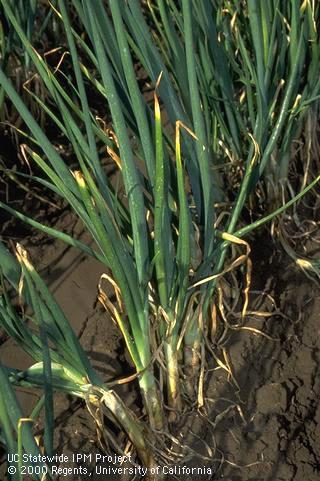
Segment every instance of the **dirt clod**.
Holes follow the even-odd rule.
[[[287,406],[287,393],[284,387],[279,383],[272,383],[261,386],[258,390],[256,394],[256,402],[258,411],[264,414],[269,414],[273,412],[278,412],[285,411]]]

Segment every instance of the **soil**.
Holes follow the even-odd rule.
[[[320,479],[320,406],[318,400],[320,392],[319,367],[320,327],[319,323],[320,291],[316,283],[295,266],[284,252],[265,236],[252,244],[253,274],[249,310],[274,312],[272,316],[249,315],[245,325],[247,329],[234,330],[223,347],[217,348],[216,353],[221,360],[227,361],[231,369],[232,377],[213,362],[205,383],[206,409],[207,420],[202,416],[195,417],[193,429],[197,432],[196,441],[192,448],[202,455],[181,463],[190,466],[202,466],[211,467],[213,475],[168,476],[168,479],[189,479],[237,481],[315,481]],[[99,263],[71,248],[67,248],[58,242],[46,244],[41,234],[36,240],[27,242],[31,258],[46,277],[54,294],[69,318],[93,364],[107,381],[132,373],[118,330],[103,311],[96,305],[97,283],[104,269]],[[70,456],[74,453],[93,454],[100,452],[93,420],[82,402],[58,393],[55,404],[56,427],[55,434],[56,452]],[[0,346],[1,361],[22,369],[32,361],[9,339]],[[36,398],[34,393],[20,390],[19,397],[25,413],[29,413]],[[133,386],[123,385],[119,393],[132,408],[136,408],[136,396]],[[81,228],[66,214],[59,221],[62,228],[74,229],[84,241],[88,241],[81,233]],[[115,476],[93,476],[63,476],[56,479],[71,480],[125,479]],[[0,479],[5,479],[5,462],[0,468]]]
[[[207,395],[214,400],[214,410],[210,413],[211,421],[225,411],[222,421],[218,422],[214,431],[216,445],[223,454],[224,462],[220,470],[212,479],[223,479],[229,481],[318,481],[320,477],[320,409],[319,398],[320,390],[319,367],[320,342],[319,331],[320,291],[318,285],[293,265],[281,249],[275,250],[271,258],[266,257],[267,246],[261,239],[255,244],[253,253],[254,281],[253,290],[263,291],[272,297],[281,313],[261,321],[257,318],[246,324],[267,333],[272,340],[245,330],[235,332],[226,347],[235,379],[239,387],[237,391],[232,385],[225,382],[225,376],[215,375],[211,381]],[[216,402],[223,397],[230,400]],[[250,302],[254,305],[254,294]]]

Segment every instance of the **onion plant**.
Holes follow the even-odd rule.
[[[276,0],[237,2],[221,0],[194,0],[168,1],[109,0],[107,8],[104,1],[59,0],[53,10],[65,31],[64,53],[57,67],[51,68],[32,45],[8,2],[0,0],[7,17],[29,56],[50,99],[46,104],[29,86],[29,94],[72,147],[77,167],[72,169],[47,136],[0,68],[0,84],[26,124],[28,142],[20,147],[26,160],[37,165],[44,175],[33,179],[64,199],[92,236],[95,247],[89,247],[71,236],[44,225],[1,203],[1,207],[31,225],[97,258],[106,266],[106,272],[99,284],[99,298],[119,327],[135,368],[147,420],[154,438],[169,430],[172,423],[177,422],[187,406],[203,403],[202,384],[206,361],[207,334],[215,302],[215,289],[222,275],[241,263],[231,259],[230,245],[247,251],[241,259],[248,260],[247,242],[239,239],[279,214],[318,182],[319,177],[285,204],[277,193],[287,178],[291,144],[310,105],[319,97],[320,81],[317,73],[320,49],[316,26],[319,20],[319,7],[314,1]],[[47,350],[45,359],[38,340],[29,339],[40,363],[27,372],[31,382],[45,383],[45,363],[51,372],[51,385],[56,389],[68,389],[76,395],[94,392],[129,436],[144,463],[151,466],[153,458],[140,424],[113,391],[108,390],[90,366],[62,313],[50,296],[49,292],[24,255],[18,253],[34,314],[55,346]],[[102,164],[102,153],[106,153],[117,168],[125,194],[121,197],[118,185],[108,178]],[[96,115],[91,102],[92,94],[106,106],[103,121]],[[274,187],[272,202],[262,196],[268,184]],[[118,302],[113,302],[104,288],[105,280],[114,291]],[[245,223],[243,214],[253,207],[252,221]],[[245,317],[249,277],[248,273],[242,313]],[[141,67],[144,77],[137,80],[137,64]],[[28,350],[25,340],[17,340]],[[73,6],[72,22],[69,10]]]
[[[10,381],[11,370],[6,368],[0,361],[0,378],[1,382],[0,401],[0,406],[1,442],[5,447],[8,455],[13,457],[18,455],[21,460],[23,452],[27,452],[31,456],[39,456],[40,452],[32,432],[32,425],[33,421],[33,417],[25,418],[22,413],[22,410],[18,402],[12,383],[12,378]],[[19,461],[17,472],[8,475],[9,481],[21,481],[23,477],[19,474],[22,465]],[[35,471],[41,472],[43,468],[41,463],[30,463],[33,468],[38,467]],[[35,476],[34,479],[40,480],[40,477]],[[25,463],[27,469],[28,463]]]
[[[54,407],[52,394],[54,390],[65,392],[84,399],[88,406],[107,407],[106,415],[126,432],[134,444],[141,460],[146,466],[152,466],[153,455],[146,440],[147,433],[143,431],[134,414],[126,409],[124,404],[115,392],[107,387],[92,367],[77,338],[63,312],[50,293],[45,283],[30,263],[26,252],[21,245],[17,245],[16,260],[0,242],[2,290],[0,301],[0,313],[1,325],[15,342],[21,346],[35,362],[30,368],[22,372],[0,365],[0,375],[4,380],[2,386],[6,386],[6,375],[12,384],[27,387],[42,387],[44,391],[44,414],[45,431],[44,446],[46,455],[53,455],[53,420]],[[12,428],[18,429],[19,422],[23,417],[16,406],[13,393],[4,389],[1,395],[1,420],[9,453],[15,454],[19,452],[12,450]],[[31,308],[32,316],[27,315],[25,308],[19,311],[13,306],[9,296],[9,285],[16,291],[22,303],[22,296],[25,302],[21,305]],[[31,454],[35,453],[28,429],[22,436],[24,450]],[[6,425],[10,420],[13,425],[7,434]],[[9,409],[8,414],[3,411]]]
[[[34,30],[36,12],[38,4],[38,0],[31,0],[28,2],[24,2],[19,0],[16,2],[8,2],[11,6],[20,25],[23,29],[29,41],[31,40]],[[28,71],[30,60],[28,54],[24,51],[23,46],[19,38],[14,29],[10,28],[12,24],[4,25],[1,21],[2,37],[2,46],[5,65],[7,62],[7,55],[10,55],[15,50],[17,54],[20,51],[25,57],[25,66]],[[7,26],[8,31],[4,39],[4,30]],[[6,15],[4,15],[5,19]]]
[[[58,34],[56,26],[56,20],[49,5],[38,0],[30,0],[26,1],[22,0],[7,1],[13,11],[17,21],[24,32],[29,41],[35,42],[42,47],[45,42],[43,38],[44,32],[50,31],[49,37],[56,39],[58,38]],[[5,10],[1,8],[0,31],[0,46],[2,63],[2,67],[14,80],[15,85],[20,89],[23,83],[27,80],[32,68],[29,55],[7,16]],[[3,102],[6,95],[2,87],[0,90],[0,112],[3,108]],[[9,120],[2,113],[2,119]],[[52,4],[55,4],[55,0],[53,0]]]

